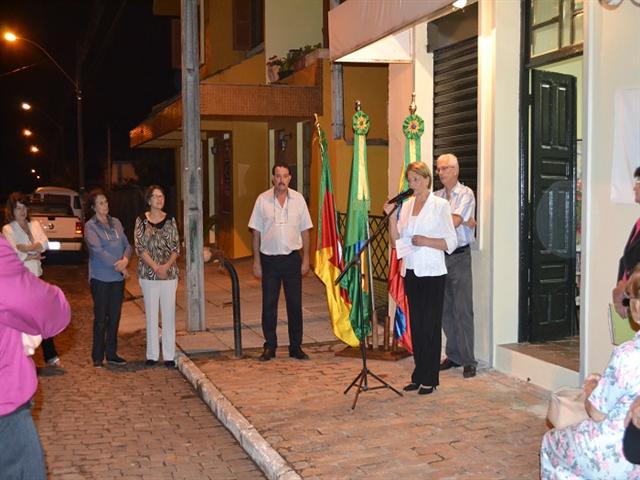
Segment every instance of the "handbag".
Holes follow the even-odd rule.
[[[561,429],[578,423],[589,418],[585,408],[585,394],[582,388],[563,387],[551,393],[547,415],[548,421],[556,428]]]

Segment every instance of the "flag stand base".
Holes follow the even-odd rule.
[[[400,348],[395,351],[388,350],[384,351],[380,346],[377,350],[370,347],[367,350],[367,356],[369,359],[386,361],[397,361],[412,355],[404,349]],[[361,355],[360,348],[347,346],[343,349],[335,352],[335,356],[350,358],[359,358]]]

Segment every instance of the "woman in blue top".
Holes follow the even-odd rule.
[[[89,196],[89,204],[95,214],[85,225],[85,239],[89,252],[89,272],[90,286],[94,304],[94,320],[92,358],[94,367],[102,367],[105,356],[108,363],[115,365],[125,365],[126,361],[117,355],[117,336],[124,293],[124,283],[128,275],[127,266],[131,257],[132,249],[124,232],[121,222],[116,218],[110,216],[107,198],[101,190],[93,190]]]

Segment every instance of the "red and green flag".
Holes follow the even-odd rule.
[[[340,285],[334,283],[344,267],[341,244],[338,232],[338,228],[330,166],[327,151],[327,141],[324,133],[317,123],[322,166],[319,200],[319,208],[317,226],[317,245],[315,255],[314,272],[325,285],[328,307],[333,331],[335,336],[350,346],[358,346],[359,342],[350,321],[351,303],[346,289]]]

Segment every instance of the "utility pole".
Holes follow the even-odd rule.
[[[198,33],[197,0],[182,0],[181,6],[182,54],[182,76],[183,146],[181,159],[182,169],[182,188],[184,199],[184,231],[186,251],[186,275],[185,279],[187,299],[187,331],[200,331],[205,329],[204,292],[203,225],[202,200],[202,162],[200,132],[199,58],[197,37]]]

